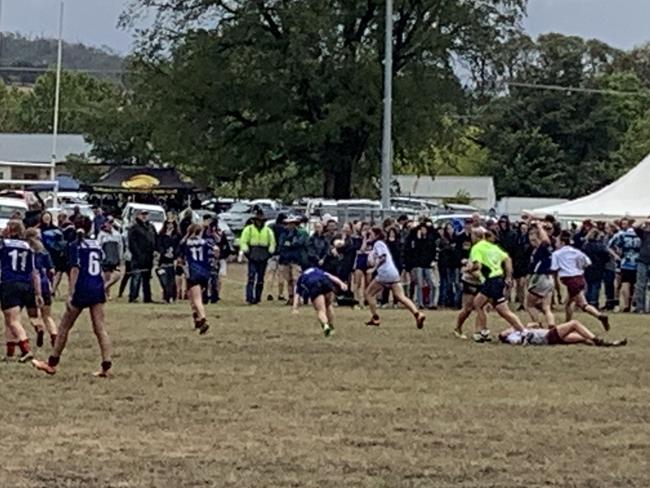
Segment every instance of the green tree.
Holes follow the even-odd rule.
[[[581,38],[550,34],[539,37],[529,61],[520,65],[508,93],[495,98],[483,108],[481,117],[482,139],[491,154],[483,171],[495,176],[498,192],[503,195],[578,197],[596,189],[611,181],[620,172],[614,156],[630,126],[648,107],[648,98],[637,76],[630,72],[616,72],[614,68],[621,53],[597,41],[585,41]]]
[[[153,8],[154,25],[142,32],[132,89],[141,97],[153,127],[151,141],[161,158],[195,175],[210,175],[214,178],[245,179],[295,164],[301,177],[320,175],[325,196],[349,197],[356,182],[376,176],[380,155],[384,2],[379,0],[159,0],[134,0],[123,21],[138,25],[137,13],[144,7]],[[436,142],[444,114],[463,104],[464,95],[453,67],[454,61],[470,55],[490,57],[495,51],[493,44],[504,42],[517,28],[526,0],[397,0],[395,7],[395,155],[414,154]]]
[[[97,114],[106,103],[119,103],[119,88],[112,83],[99,80],[83,73],[63,72],[61,80],[59,130],[63,133],[84,133],[93,128],[90,121],[95,120]],[[23,97],[20,104],[17,123],[19,130],[26,132],[52,132],[55,96],[55,72],[49,72],[39,77],[32,90]]]
[[[0,132],[15,132],[18,127],[18,118],[19,108],[23,95],[19,90],[6,86],[0,78]]]

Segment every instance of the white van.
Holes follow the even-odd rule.
[[[133,222],[137,213],[140,211],[144,210],[148,212],[148,220],[154,227],[158,234],[161,230],[166,220],[166,213],[163,207],[159,205],[150,205],[130,202],[125,207],[121,215],[123,230],[126,230]]]
[[[22,218],[24,218],[26,213],[28,210],[28,206],[26,200],[16,198],[0,197],[0,229],[5,229],[8,222],[14,215],[16,212],[20,212]]]

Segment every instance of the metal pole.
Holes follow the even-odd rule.
[[[54,184],[53,207],[58,207],[58,183],[56,183],[57,142],[58,137],[61,81],[62,61],[63,35],[64,7],[64,0],[60,0],[59,26],[58,45],[55,89],[54,111],[53,122],[52,155],[50,177]]]
[[[383,125],[382,156],[381,179],[381,198],[382,208],[386,210],[390,209],[390,193],[392,166],[392,93],[393,71],[393,0],[386,0],[385,41],[384,84],[384,102]]]

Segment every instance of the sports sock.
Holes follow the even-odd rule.
[[[104,372],[105,372],[109,371],[112,367],[112,361],[104,361],[101,363],[101,367]]]
[[[9,357],[14,357],[17,343],[13,342],[7,342],[6,345],[6,356]]]
[[[20,350],[23,355],[27,354],[31,351],[28,338],[27,340],[19,341],[18,344]]]
[[[48,359],[48,365],[51,367],[56,367],[59,363],[60,359],[59,357],[51,356]]]
[[[57,334],[51,334],[50,339],[52,348],[54,345],[56,341]]]

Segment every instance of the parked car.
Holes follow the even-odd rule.
[[[163,207],[159,205],[152,205],[129,202],[124,208],[121,217],[123,233],[127,231],[126,230],[133,222],[137,213],[141,210],[147,210],[149,217],[149,221],[154,227],[157,233],[160,232],[166,219],[166,213]]]
[[[19,211],[23,219],[28,209],[27,202],[23,199],[7,197],[0,197],[0,229],[4,229],[11,218]]]
[[[232,248],[234,244],[235,240],[235,235],[231,228],[226,222],[222,220],[221,215],[218,215],[218,225],[219,229],[225,234]],[[193,223],[202,223],[204,215],[215,215],[215,212],[207,210],[202,209],[200,210],[193,210],[192,219]]]
[[[259,199],[248,201],[241,201],[234,203],[230,210],[219,215],[220,220],[224,222],[236,233],[241,232],[245,226],[247,221],[254,216],[257,209],[263,210],[266,218],[270,220],[276,219],[279,214],[283,212],[288,214],[292,211],[284,207],[276,201],[267,199]]]

